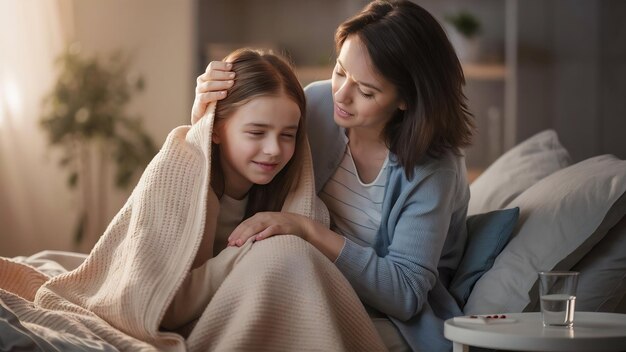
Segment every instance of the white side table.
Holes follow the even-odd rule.
[[[541,313],[518,313],[504,314],[508,317],[516,319],[514,323],[502,324],[482,324],[460,323],[450,319],[445,322],[444,329],[444,336],[453,342],[453,352],[467,352],[470,346],[518,351],[626,351],[626,314],[590,312],[575,312],[574,328],[549,327],[545,329],[542,324]]]

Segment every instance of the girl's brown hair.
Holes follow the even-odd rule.
[[[227,97],[217,103],[215,115],[215,126],[217,126],[233,114],[236,109],[254,98],[261,96],[275,96],[284,94],[293,100],[298,106],[300,110],[300,119],[296,135],[296,144],[294,154],[291,159],[269,184],[263,185],[253,185],[249,192],[245,218],[249,217],[258,212],[265,211],[280,211],[291,187],[297,182],[306,147],[305,142],[305,108],[306,104],[303,90],[289,63],[278,55],[263,51],[244,48],[237,50],[227,56],[224,61],[232,63],[232,69],[236,74],[235,82],[228,92]],[[219,195],[223,194],[225,180],[219,162],[219,145],[213,144],[212,151],[212,186]]]
[[[377,71],[396,87],[401,99],[408,106],[405,111],[398,110],[383,130],[383,137],[390,151],[396,155],[408,178],[412,177],[414,169],[426,155],[436,158],[440,157],[449,149],[460,156],[462,148],[471,144],[471,138],[475,128],[473,116],[468,109],[466,99],[462,89],[465,83],[462,67],[443,29],[434,17],[421,7],[407,0],[392,1],[386,0],[372,1],[358,14],[342,23],[338,28],[335,35],[336,49],[338,53],[348,36],[357,36],[365,46]]]

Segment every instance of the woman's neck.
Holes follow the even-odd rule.
[[[383,159],[387,156],[388,149],[385,142],[381,136],[381,132],[369,129],[356,129],[349,129],[347,134],[351,151],[358,151],[364,153],[374,153],[373,156],[379,155],[377,156],[383,155]]]
[[[368,130],[363,130],[349,129],[348,135],[350,151],[357,170],[358,176],[363,183],[371,183],[378,175],[389,152],[385,142],[380,136],[380,133],[375,133]]]

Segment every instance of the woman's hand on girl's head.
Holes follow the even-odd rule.
[[[260,212],[242,222],[231,234],[228,239],[228,246],[242,246],[251,236],[255,241],[259,241],[275,235],[279,235],[290,234],[298,236],[306,240],[305,225],[304,220],[309,219],[297,214],[279,212]]]
[[[195,91],[195,98],[192,110],[191,123],[194,124],[203,116],[209,103],[223,99],[227,96],[227,89],[231,88],[234,83],[235,72],[231,71],[233,64],[220,61],[212,61],[207,67],[205,72],[197,78],[197,83]]]

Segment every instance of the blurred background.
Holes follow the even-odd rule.
[[[333,37],[336,26],[369,2],[359,0],[0,0],[0,256],[29,255],[45,249],[89,251],[128,197],[146,162],[152,157],[172,128],[189,122],[196,78],[211,60],[218,60],[237,47],[248,46],[272,48],[291,58],[303,85],[330,77],[335,58]],[[626,159],[626,23],[621,19],[626,13],[626,2],[618,0],[413,0],[434,14],[445,28],[463,64],[467,82],[466,93],[479,128],[473,146],[465,151],[472,179],[512,146],[543,129],[554,128],[575,162],[594,155],[610,153]]]

